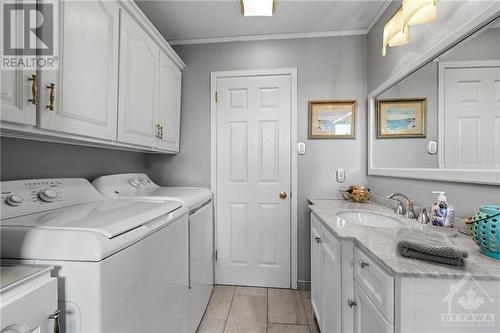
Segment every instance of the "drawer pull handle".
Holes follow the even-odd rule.
[[[54,324],[53,333],[59,333],[60,331],[60,326],[59,319],[60,311],[58,308],[53,314],[49,315],[48,319],[52,319],[54,320]]]
[[[360,260],[360,265],[362,269],[364,269],[370,266],[370,264],[362,260]]]
[[[315,241],[318,243],[321,243],[322,241],[320,237],[315,237]]]
[[[349,300],[348,298],[347,303],[350,308],[356,307],[354,306],[357,306],[357,302],[350,299]]]
[[[37,79],[37,75],[33,74],[31,78],[30,78],[27,80],[32,82],[31,90],[32,94],[32,98],[27,100],[30,102],[34,105],[37,105],[38,93]]]
[[[47,89],[49,89],[49,105],[48,105],[45,107],[51,111],[54,111],[55,109],[55,85],[54,83],[50,83],[48,87],[47,85]]]

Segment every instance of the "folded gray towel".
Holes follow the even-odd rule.
[[[398,230],[397,241],[397,247],[401,255],[408,257],[456,266],[464,266],[464,261],[463,259],[468,257],[468,252],[456,248],[451,242],[446,235],[440,233],[423,230],[407,229]]]

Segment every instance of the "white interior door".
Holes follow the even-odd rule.
[[[500,65],[489,67],[453,68],[446,68],[444,78],[444,116],[443,120],[444,134],[444,163],[446,168],[461,168],[474,169],[478,168],[489,169],[500,168]]]
[[[216,205],[217,243],[216,282],[220,284],[231,284],[290,288],[290,184],[291,164],[290,159],[291,129],[291,77],[287,75],[270,75],[268,76],[219,77],[216,82],[218,101],[216,105]],[[279,195],[281,191],[289,195],[282,200]]]

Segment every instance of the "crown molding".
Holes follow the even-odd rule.
[[[391,4],[392,0],[385,0],[385,1],[371,20],[366,29],[367,33],[370,31],[380,18],[385,11],[386,11],[390,4]]]
[[[188,39],[170,40],[167,42],[171,45],[200,44],[213,43],[224,43],[231,42],[252,41],[273,40],[294,39],[311,38],[330,37],[351,36],[368,34],[366,29],[361,30],[347,30],[329,31],[317,32],[297,33],[275,34],[249,35],[236,36],[220,37],[202,38]]]

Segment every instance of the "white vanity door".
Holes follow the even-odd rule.
[[[313,311],[319,326],[321,327],[321,321],[322,319],[320,314],[321,308],[321,292],[322,294],[321,285],[321,255],[320,232],[321,226],[315,217],[311,214],[311,300]]]
[[[58,1],[60,24],[60,62],[58,71],[41,71],[40,128],[48,130],[108,140],[116,140],[116,134],[118,70],[119,5],[114,1],[95,0],[97,1]],[[53,84],[55,97],[53,108],[48,107],[50,103],[51,84]]]
[[[118,142],[151,147],[155,147],[155,132],[157,109],[157,90],[158,60],[159,48],[154,41],[135,19],[123,9],[121,13],[120,42],[120,73],[118,127]]]
[[[322,298],[321,315],[322,321],[320,327],[322,332],[341,332],[341,299],[342,301],[341,287],[342,283],[341,278],[341,257],[340,243],[326,228],[322,228],[321,237],[321,259],[320,263],[321,267],[321,288]]]
[[[354,292],[356,304],[354,314],[355,323],[354,324],[354,329],[355,333],[392,333],[394,330],[394,326],[386,320],[362,289],[357,283],[355,283]]]

